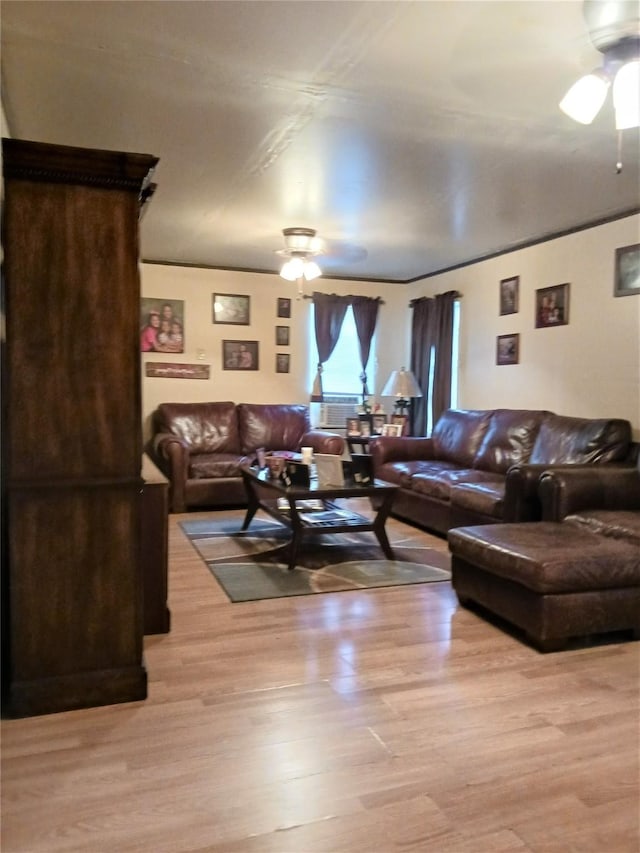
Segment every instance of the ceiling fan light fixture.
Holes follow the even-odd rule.
[[[615,114],[616,130],[623,130],[640,126],[640,60],[636,59],[625,64],[619,69],[614,79],[612,92]]]
[[[304,264],[304,268],[303,272],[304,278],[308,281],[310,281],[320,276],[321,276],[322,272],[319,266],[315,261],[311,260],[307,260]]]
[[[610,82],[605,73],[597,70],[581,78],[573,84],[559,104],[560,109],[573,120],[586,125],[591,124],[602,107],[609,88]]]
[[[312,258],[321,252],[316,245],[316,230],[308,228],[295,227],[283,229],[285,248],[277,253],[288,258],[280,272],[280,276],[287,280],[292,281],[304,279],[310,281],[322,275],[322,271],[319,266]]]

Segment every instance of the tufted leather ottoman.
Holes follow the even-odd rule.
[[[486,525],[455,528],[449,531],[448,538],[452,559],[452,583],[461,605],[473,601],[522,629],[533,644],[543,651],[559,649],[572,637],[629,629],[640,637],[640,549],[633,539],[611,537],[565,521]]]

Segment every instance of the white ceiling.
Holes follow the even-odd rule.
[[[326,242],[321,264],[328,275],[402,282],[638,208],[640,182],[637,130],[625,132],[623,173],[616,176],[617,141],[610,102],[590,128],[575,124],[556,105],[574,79],[601,64],[601,55],[590,43],[579,1],[487,2],[341,2],[249,2],[245,0],[190,2],[37,2],[2,0],[2,101],[11,136],[62,144],[146,153],[161,157],[155,178],[159,186],[142,223],[142,257],[147,260],[277,272],[284,226],[313,227]]]

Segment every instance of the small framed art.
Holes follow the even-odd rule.
[[[382,428],[382,436],[401,437],[403,428],[401,424],[391,423],[385,423]]]
[[[569,282],[558,285],[542,288],[536,290],[536,307],[535,328],[543,328],[569,324]]]
[[[361,436],[360,426],[360,422],[359,417],[355,416],[353,417],[347,418],[346,427],[346,432],[348,436]]]
[[[508,334],[506,335],[497,336],[496,363],[498,365],[519,364],[519,334]]]
[[[276,353],[276,373],[290,373],[290,355],[287,353]]]
[[[219,294],[215,293],[213,296],[213,323],[221,324],[244,325],[250,325],[250,298],[248,295],[226,294]]]
[[[291,298],[277,298],[277,318],[291,318]]]
[[[615,256],[614,296],[617,297],[640,293],[640,244],[635,244],[616,249]]]
[[[222,340],[222,358],[224,370],[258,370],[259,366],[259,358],[258,341]]]
[[[290,326],[278,325],[276,328],[276,346],[289,346],[290,342]]]
[[[508,278],[500,281],[500,307],[499,311],[500,315],[507,315],[517,313],[519,309],[519,276]]]
[[[380,414],[372,414],[372,435],[381,435],[383,427],[387,422],[387,415],[379,413]]]

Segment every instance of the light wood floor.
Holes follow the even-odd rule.
[[[74,851],[81,853],[197,853],[338,853],[536,851],[543,853],[636,853],[639,849],[639,643],[602,644],[544,656],[475,614],[459,608],[448,583],[230,604],[177,526],[173,516],[170,534],[170,604],[174,626],[170,635],[147,638],[145,655],[150,684],[148,701],[2,723],[2,853]]]

